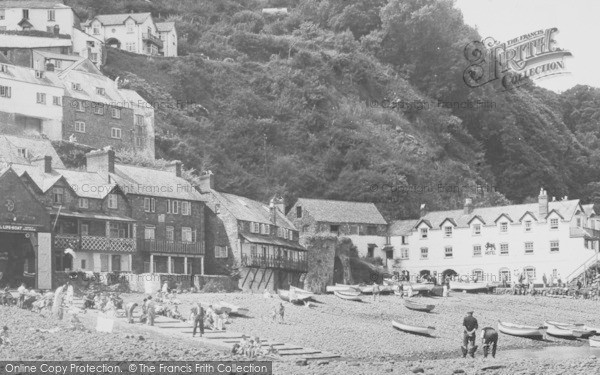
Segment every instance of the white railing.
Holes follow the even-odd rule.
[[[572,281],[576,278],[578,277],[590,267],[600,261],[600,253],[596,252],[588,259],[581,265],[572,272],[572,273],[568,275],[566,279],[566,283],[568,283]]]

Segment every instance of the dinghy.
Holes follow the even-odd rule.
[[[234,315],[243,316],[248,314],[249,313],[249,309],[232,304],[222,301],[219,304],[219,306],[230,309],[230,310],[229,314]]]
[[[591,335],[594,331],[585,331],[582,326],[581,329],[577,326],[562,326],[554,325],[549,322],[544,322],[547,327],[547,334],[551,336],[570,339],[584,337]]]
[[[404,303],[405,307],[412,310],[427,312],[431,312],[435,307],[435,305],[429,304],[424,304],[420,303],[410,300],[406,300]]]
[[[596,347],[596,348],[600,347],[600,338],[589,337],[589,346],[592,347]]]
[[[219,303],[220,304],[213,304],[213,309],[217,314],[221,314],[225,313],[230,314],[232,310],[230,307],[224,306],[223,305]]]
[[[498,330],[503,333],[510,335],[521,337],[537,338],[539,339],[543,338],[544,334],[545,327],[541,327],[522,325],[515,324],[506,322],[498,321]]]
[[[342,299],[354,301],[361,301],[360,296],[361,292],[359,291],[335,291],[334,294],[338,297]]]
[[[315,294],[306,290],[292,286],[290,286],[290,290],[291,290],[295,291],[296,295],[300,297],[306,297],[311,298],[315,296]]]
[[[290,302],[296,304],[304,304],[304,300],[305,301],[311,298],[310,296],[303,296],[293,295],[296,293],[292,292],[292,296],[290,298],[290,291],[282,290],[278,290],[278,294],[281,299],[287,302]]]
[[[432,327],[426,327],[411,325],[400,322],[399,322],[392,320],[392,326],[397,329],[402,331],[420,335],[423,335],[432,336],[436,328]]]

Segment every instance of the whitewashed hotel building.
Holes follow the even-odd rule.
[[[522,272],[536,283],[541,283],[544,273],[549,281],[561,277],[563,281],[569,281],[578,276],[586,269],[583,265],[598,257],[599,224],[591,205],[582,206],[579,200],[562,200],[549,202],[547,194],[542,188],[537,203],[479,208],[474,208],[469,198],[462,210],[442,211],[424,213],[412,229],[404,245],[394,254],[399,260],[399,269],[408,271],[411,277],[428,274],[438,277],[455,274],[464,278],[477,275],[479,280],[500,281],[505,277],[511,281]],[[398,239],[392,238],[392,244],[398,243]]]

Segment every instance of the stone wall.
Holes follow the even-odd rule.
[[[309,271],[304,281],[304,288],[315,293],[322,293],[326,292],[326,286],[334,284],[335,259],[338,257],[341,263],[343,275],[341,282],[351,284],[353,280],[350,264],[350,258],[353,246],[352,241],[347,238],[338,238],[337,236],[321,235],[303,237],[303,245],[308,249],[308,267]]]

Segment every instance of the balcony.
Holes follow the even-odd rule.
[[[149,42],[155,45],[159,48],[163,48],[163,41],[158,37],[150,33],[142,33],[142,40],[145,41]]]
[[[156,240],[143,240],[141,248],[144,252],[154,253],[175,254],[202,255],[204,255],[204,249],[201,242],[194,242],[196,243],[187,242]]]
[[[132,253],[136,251],[135,238],[112,238],[97,236],[84,236],[68,234],[55,234],[54,241],[54,247],[57,249],[63,249],[70,248],[77,252],[77,251],[100,252],[109,252]]]
[[[589,228],[571,227],[570,228],[570,237],[573,238],[579,238],[596,239],[600,239],[600,230],[593,229]]]
[[[308,271],[308,265],[307,261],[299,261],[293,260],[272,256],[254,255],[250,255],[242,254],[242,266],[249,267],[271,268],[278,269],[293,271],[306,272]]]

